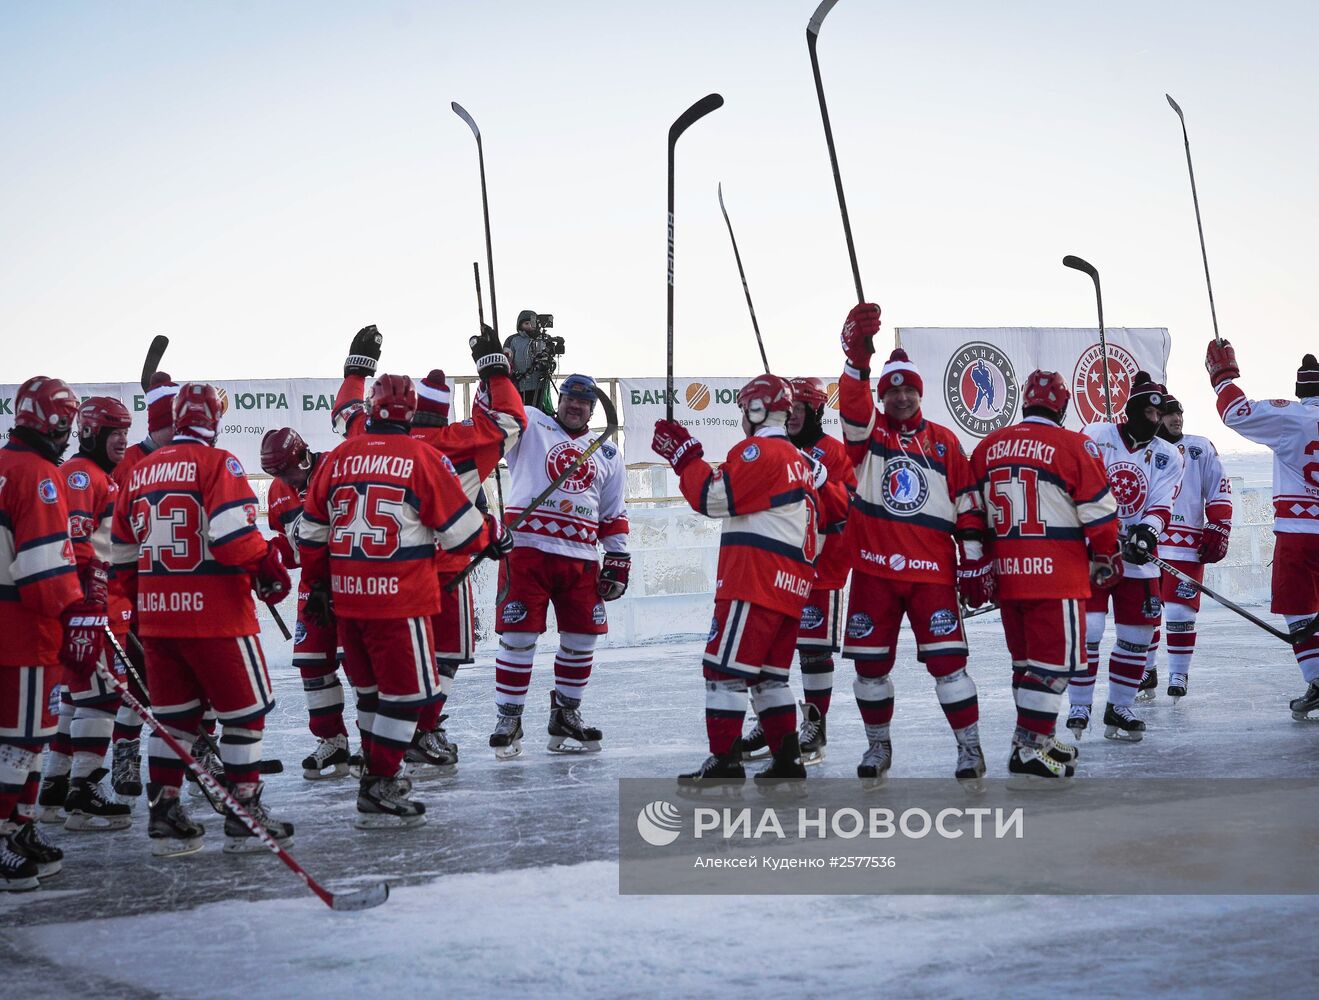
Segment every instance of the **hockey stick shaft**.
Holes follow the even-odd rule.
[[[152,340],[145,358],[140,383],[144,393],[150,390],[150,383],[157,371],[169,343],[168,337],[161,335],[157,335]]]
[[[279,611],[276,605],[267,605],[267,606],[276,625],[286,641],[292,640],[292,634]]]
[[[1106,331],[1103,314],[1103,306],[1101,286],[1098,271],[1093,265],[1083,259],[1073,255],[1068,255],[1063,258],[1064,266],[1083,272],[1091,278],[1095,291],[1101,352],[1103,367],[1103,385],[1105,409],[1108,422],[1114,422],[1110,385],[1111,377],[1106,342]]]
[[[467,123],[476,140],[481,189],[483,219],[487,257],[487,275],[490,288],[491,300],[492,327],[498,335],[498,319],[493,261],[491,229],[489,215],[486,176],[484,166],[483,145],[480,131],[471,115],[456,102],[451,102],[451,109]]]
[[[1292,646],[1296,646],[1319,631],[1319,615],[1315,616],[1305,628],[1295,632],[1284,632],[1249,612],[1231,600],[1219,594],[1201,582],[1184,573],[1168,562],[1156,556],[1150,558],[1150,563],[1181,581],[1193,586],[1198,590],[1239,615]]]
[[[204,768],[195,759],[156,717],[134,697],[126,685],[101,660],[96,668],[101,677],[118,692],[124,704],[141,717],[144,722],[173,751],[196,778],[201,786],[243,823],[254,836],[303,880],[304,884],[332,909],[358,909],[378,905],[388,897],[388,887],[386,883],[341,898],[328,891],[303,868],[265,829],[242,805],[239,801]],[[105,635],[116,655],[127,668],[131,667],[128,657],[108,626]],[[359,899],[366,905],[355,905]]]
[[[1165,94],[1167,101],[1178,117],[1183,133],[1185,153],[1192,193],[1207,290],[1215,339],[1221,345],[1221,341],[1216,315],[1216,310],[1208,262],[1197,189],[1187,131],[1183,111],[1179,105],[1169,94]]]
[[[722,185],[718,184],[718,198],[721,210],[727,227],[749,312],[765,372],[769,374],[770,370],[747,281],[731,222],[725,206],[722,194]]]
[[[483,329],[485,325],[484,320],[483,305],[479,272],[479,263],[473,263],[478,310],[478,317],[479,325]],[[494,470],[494,475],[497,498],[498,517],[502,522],[504,510],[504,500],[498,462]]]

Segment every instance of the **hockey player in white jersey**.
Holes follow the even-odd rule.
[[[1251,400],[1235,382],[1240,374],[1233,348],[1227,341],[1210,342],[1205,363],[1217,396],[1217,409],[1225,424],[1249,440],[1266,446],[1274,452],[1273,483],[1275,548],[1273,558],[1271,611],[1282,615],[1292,633],[1305,631],[1319,610],[1319,362],[1314,354],[1305,354],[1296,375],[1296,399]],[[1312,635],[1292,647],[1308,689],[1289,703],[1294,719],[1309,720],[1319,708],[1319,635]]]
[[[1070,711],[1066,726],[1079,738],[1088,727],[1099,660],[1099,645],[1104,633],[1110,597],[1113,605],[1116,637],[1109,663],[1109,688],[1104,720],[1106,738],[1136,742],[1143,738],[1145,726],[1131,710],[1144,669],[1151,639],[1160,616],[1159,570],[1148,562],[1156,553],[1159,537],[1171,520],[1174,491],[1181,477],[1182,459],[1175,446],[1156,436],[1165,389],[1144,372],[1134,375],[1123,424],[1092,423],[1082,430],[1098,446],[1117,507],[1122,541],[1123,576],[1108,589],[1096,589],[1087,606],[1086,635],[1087,671],[1084,677],[1073,677],[1069,685]]]
[[[1182,480],[1174,492],[1174,505],[1170,525],[1160,537],[1159,556],[1196,581],[1203,581],[1205,565],[1220,562],[1227,554],[1233,513],[1231,487],[1214,444],[1204,436],[1183,434],[1184,418],[1182,404],[1169,393],[1164,396],[1158,436],[1176,446],[1183,458]],[[1169,573],[1162,575],[1161,592],[1164,620],[1162,631],[1167,633],[1168,695],[1176,702],[1188,692],[1189,671],[1196,644],[1196,621],[1202,594],[1197,588]],[[1161,631],[1156,626],[1137,700],[1152,700],[1158,685],[1156,661]]]
[[[522,735],[521,718],[530,681],[536,643],[545,630],[548,605],[553,603],[560,642],[554,665],[555,685],[550,695],[549,750],[561,752],[599,751],[602,732],[583,724],[579,710],[592,668],[593,652],[598,636],[607,632],[606,602],[622,597],[627,587],[631,556],[627,553],[628,525],[624,503],[626,473],[620,451],[606,442],[515,529],[515,549],[501,566],[501,586],[507,581],[507,593],[497,607],[496,630],[501,636],[495,671],[497,722],[489,743],[501,761],[519,755]],[[524,512],[532,500],[580,456],[592,440],[587,427],[597,398],[594,379],[575,373],[561,382],[555,416],[528,409],[526,430],[507,456],[511,477],[504,515],[509,523]],[[601,566],[597,545],[605,551]]]

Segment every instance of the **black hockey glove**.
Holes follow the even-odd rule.
[[[328,582],[323,580],[312,583],[309,588],[308,596],[304,605],[303,612],[307,619],[323,628],[332,627],[335,623],[332,600]]]
[[[470,339],[469,343],[472,357],[476,365],[478,376],[483,380],[493,375],[509,375],[509,361],[496,334],[490,326],[482,324],[482,334]]]
[[[617,600],[624,595],[627,589],[630,571],[630,554],[623,552],[608,552],[604,554],[597,586],[597,594],[605,601]]]
[[[344,377],[356,375],[373,376],[377,369],[377,364],[381,353],[382,337],[374,324],[363,328],[354,336],[344,363]]]
[[[1124,560],[1133,565],[1143,565],[1148,564],[1157,551],[1158,535],[1154,528],[1147,524],[1141,523],[1131,528],[1123,545],[1122,554]]]

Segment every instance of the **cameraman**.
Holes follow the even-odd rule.
[[[551,379],[557,370],[558,358],[565,353],[563,338],[548,335],[545,331],[553,326],[553,316],[538,314],[531,310],[524,310],[518,315],[517,332],[506,340],[504,347],[510,358],[513,379],[522,397],[525,406],[533,406],[551,414],[554,408],[549,397]]]

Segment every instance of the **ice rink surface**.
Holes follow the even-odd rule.
[[[493,663],[488,653],[457,677],[448,732],[462,747],[457,776],[417,783],[430,823],[417,831],[364,833],[351,829],[356,781],[306,782],[298,765],[312,743],[288,646],[270,629],[263,637],[279,702],[268,721],[267,756],[280,756],[287,770],[269,778],[265,799],[275,815],[295,822],[297,860],[333,890],[388,878],[394,893],[384,907],[358,914],[332,914],[273,856],[223,856],[221,822],[202,802],[192,810],[209,828],[203,853],[166,862],[149,856],[142,814],[127,832],[78,834],[44,828],[66,851],[65,870],[35,893],[0,896],[0,967],[7,997],[175,997],[362,996],[419,992],[565,997],[682,995],[831,996],[841,992],[924,997],[1017,994],[1236,996],[1263,989],[1315,996],[1319,978],[1313,934],[1319,902],[1304,896],[984,897],[930,896],[643,897],[617,895],[617,778],[671,776],[704,760],[703,692],[699,671],[700,636],[600,652],[582,712],[605,731],[604,753],[575,757],[548,754],[543,745],[553,654],[546,648],[536,658],[522,758],[498,764],[485,744],[493,721]],[[1105,741],[1096,725],[1083,741],[1080,776],[1319,776],[1319,725],[1292,722],[1286,703],[1304,689],[1288,647],[1220,608],[1205,607],[1189,697],[1174,707],[1164,694],[1137,711],[1149,728],[1138,746]],[[955,747],[927,676],[905,634],[895,674],[894,777],[951,777]],[[1008,664],[997,615],[968,622],[989,774],[1003,776],[1013,718]],[[847,663],[840,661],[830,715],[828,758],[812,774],[850,777],[865,746]],[[1103,706],[1103,667],[1095,702]]]

